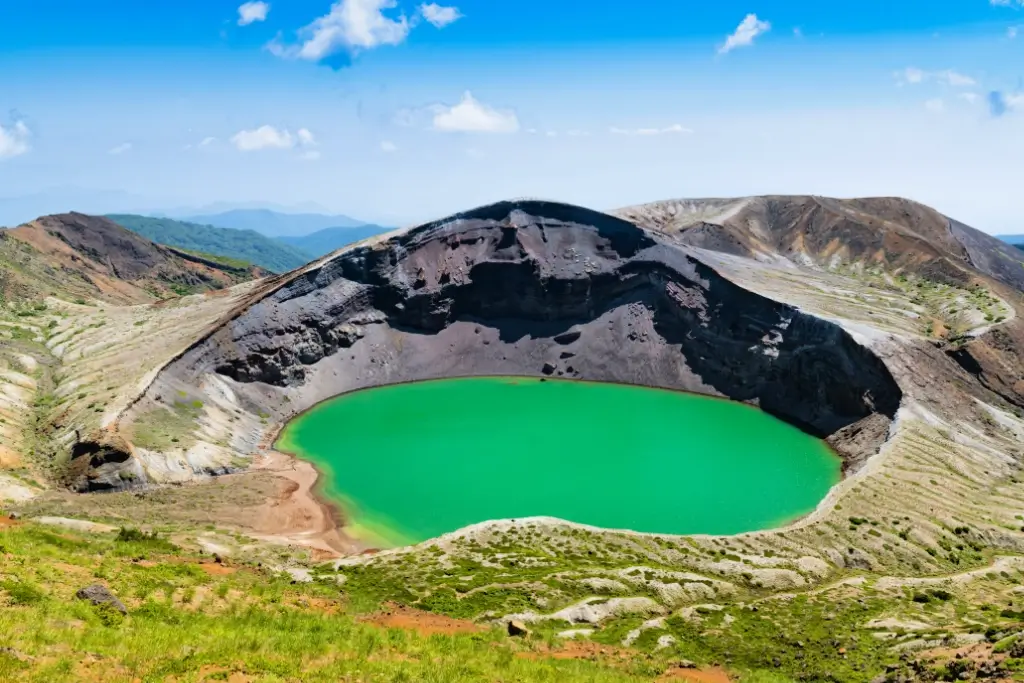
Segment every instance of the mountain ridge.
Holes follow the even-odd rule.
[[[155,242],[184,249],[189,249],[220,256],[244,260],[276,273],[286,272],[302,265],[316,256],[280,240],[271,238],[254,231],[218,227],[173,219],[130,214],[107,214],[108,218],[137,233]]]
[[[307,235],[316,231],[336,227],[358,227],[367,223],[341,214],[333,215],[314,213],[286,213],[265,209],[237,209],[218,213],[189,216],[182,219],[195,223],[212,225],[216,227],[243,230],[252,230],[268,237],[293,236]]]

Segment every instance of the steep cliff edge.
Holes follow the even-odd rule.
[[[283,280],[279,287],[244,308],[166,368],[118,426],[152,475],[165,479],[192,473],[200,461],[227,464],[254,450],[278,424],[322,399],[357,388],[438,377],[494,374],[545,375],[682,389],[749,402],[818,436],[830,436],[841,453],[848,440],[862,462],[864,449],[877,450],[900,403],[901,392],[883,363],[838,326],[734,285],[673,241],[618,218],[568,205],[526,201],[497,203],[342,252]],[[176,422],[183,433],[159,451],[145,448],[148,426],[159,420]],[[863,421],[850,438],[836,433]]]

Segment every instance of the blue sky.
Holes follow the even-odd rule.
[[[777,193],[910,196],[990,232],[1024,232],[1015,199],[1024,171],[1024,2],[1020,0],[865,0],[861,2],[634,0],[630,3],[466,0],[423,3],[382,0],[199,1],[38,0],[0,9],[0,223],[15,223],[45,211],[162,210],[220,202],[317,207],[391,225],[415,222],[504,197],[531,195],[575,202],[602,209],[663,198]]]

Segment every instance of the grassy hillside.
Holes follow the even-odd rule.
[[[248,262],[277,273],[283,273],[303,265],[313,258],[308,253],[294,246],[277,241],[250,230],[238,230],[178,221],[173,219],[126,214],[114,214],[107,217],[124,227],[157,243],[189,251],[221,256]]]
[[[39,681],[291,681],[388,681],[618,683],[649,681],[664,667],[639,654],[627,658],[559,659],[546,655],[544,643],[510,638],[504,632],[450,620],[433,620],[413,629],[394,628],[384,612],[364,612],[332,577],[304,583],[256,564],[228,563],[180,549],[165,539],[131,530],[93,535],[17,523],[0,516],[0,680]],[[106,585],[126,609],[76,598],[78,590],[97,584]]]
[[[354,227],[333,227],[321,230],[308,235],[300,236],[284,236],[276,238],[316,257],[319,257],[330,253],[342,247],[379,234],[389,231],[393,228],[388,228],[377,225],[368,224]]]

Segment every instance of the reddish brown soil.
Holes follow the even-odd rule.
[[[686,681],[692,683],[731,683],[731,680],[724,670],[717,668],[699,669],[673,668],[666,672],[656,680],[659,682],[676,681]]]
[[[0,529],[10,527],[18,526],[21,523],[8,517],[6,516],[0,516]]]
[[[219,576],[230,575],[236,573],[238,569],[217,563],[199,563],[199,568],[211,576]]]
[[[615,658],[627,660],[635,656],[636,652],[594,642],[586,640],[567,640],[557,649],[545,648],[534,651],[516,653],[519,657],[527,659],[586,659],[590,660]]]
[[[443,634],[475,633],[484,630],[480,625],[467,620],[462,620],[426,612],[412,608],[391,603],[386,603],[383,611],[362,619],[366,623],[385,628],[396,628],[415,631],[422,635]]]

